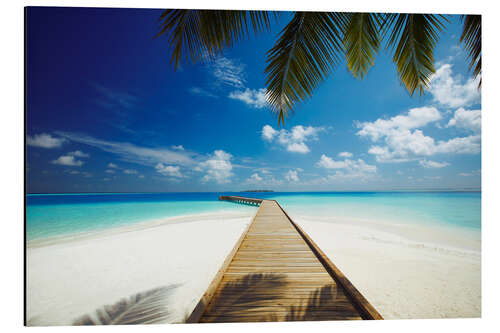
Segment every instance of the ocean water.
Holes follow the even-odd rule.
[[[26,199],[26,235],[28,240],[99,230],[132,224],[161,218],[223,211],[244,212],[254,212],[257,208],[218,200],[218,195],[239,195],[277,200],[292,215],[315,217],[346,217],[377,221],[383,220],[395,223],[413,223],[463,228],[477,231],[481,229],[481,192],[312,192],[232,193],[143,193],[69,194],[28,194]]]

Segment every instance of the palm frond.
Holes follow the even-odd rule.
[[[166,9],[159,18],[160,24],[160,30],[157,36],[166,35],[170,47],[172,51],[170,62],[174,64],[175,70],[179,67],[182,59],[189,63],[198,63],[212,59],[221,53],[225,47],[230,47],[236,42],[248,36],[250,31],[256,32],[267,31],[270,29],[270,17],[273,12],[263,11],[210,10]],[[275,18],[278,14],[274,13]]]
[[[311,96],[313,91],[325,78],[339,59],[339,54],[342,50],[342,39],[341,32],[345,22],[345,14],[320,12],[297,12],[292,19],[282,31],[278,40],[271,50],[267,51],[267,65],[265,71],[267,78],[267,97],[268,101],[278,115],[279,124],[284,123],[284,119],[293,108],[294,104]]]
[[[479,76],[481,73],[481,57],[482,53],[481,44],[481,15],[463,15],[462,18],[464,24],[462,33],[460,38],[460,42],[464,43],[464,47],[468,53],[470,61],[469,68],[473,69],[473,73],[475,77]],[[481,87],[481,79],[479,82],[479,87]]]
[[[394,50],[393,60],[396,64],[400,79],[412,96],[417,89],[421,95],[429,84],[430,76],[435,72],[433,51],[438,39],[438,34],[444,29],[444,22],[448,21],[443,15],[421,14],[387,14],[387,19],[384,25],[384,36],[391,29],[388,42],[387,47]]]
[[[75,320],[73,325],[117,325],[140,324],[151,324],[164,322],[168,318],[170,314],[165,304],[166,299],[169,295],[178,285],[172,285],[170,286],[157,288],[143,292],[121,300],[113,305],[108,305],[96,310],[95,315],[85,315]]]
[[[347,65],[354,77],[362,79],[369,69],[373,66],[375,57],[380,48],[380,31],[381,19],[379,14],[369,13],[354,13],[350,14],[349,21],[346,28],[343,41],[346,54]]]

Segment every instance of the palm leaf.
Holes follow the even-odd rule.
[[[174,64],[175,70],[179,67],[182,59],[189,63],[198,63],[212,59],[221,53],[224,48],[232,46],[234,43],[249,35],[249,31],[258,32],[270,30],[270,21],[269,19],[271,12],[263,11],[208,10],[166,9],[159,18],[160,24],[160,30],[157,36],[166,35],[170,47],[172,51],[170,62]],[[275,18],[278,14],[274,13]]]
[[[469,54],[470,63],[468,68],[473,69],[473,72],[475,77],[481,74],[481,52],[482,54],[481,45],[481,15],[463,15],[462,19],[464,23],[462,34],[460,38],[460,42],[463,43],[466,50]],[[481,87],[481,79],[478,86]]]
[[[278,115],[280,125],[293,108],[294,104],[311,96],[313,91],[325,78],[339,59],[338,55],[342,50],[342,41],[341,32],[345,23],[345,14],[320,12],[297,12],[292,19],[282,31],[278,40],[271,50],[267,52],[267,65],[265,71],[267,75],[267,97],[268,101]]]
[[[107,305],[100,309],[96,310],[95,315],[85,315],[75,320],[73,325],[117,325],[140,324],[151,324],[163,322],[168,318],[170,314],[165,304],[166,299],[169,295],[178,285],[170,285],[172,286],[156,288],[145,292],[139,293],[128,298],[123,299],[111,306]]]
[[[380,36],[379,31],[381,24],[381,19],[379,14],[361,13],[352,13],[349,18],[349,22],[346,28],[343,41],[346,54],[347,65],[354,77],[363,79],[364,76],[373,65],[375,57],[380,48]]]
[[[435,72],[433,51],[438,39],[438,34],[444,27],[443,21],[448,21],[443,15],[421,14],[387,14],[387,19],[384,23],[384,35],[391,30],[387,47],[394,50],[393,60],[396,64],[400,79],[412,96],[417,89],[421,95],[429,85],[430,76]]]

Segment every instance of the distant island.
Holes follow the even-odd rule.
[[[244,192],[275,192],[272,190],[244,190],[246,191],[241,191]]]

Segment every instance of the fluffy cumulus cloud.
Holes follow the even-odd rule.
[[[467,110],[463,108],[458,108],[455,112],[452,118],[448,121],[447,127],[455,127],[464,129],[469,130],[475,133],[481,133],[481,110]]]
[[[290,182],[298,182],[299,180],[298,174],[298,170],[289,170],[285,175],[285,179]]]
[[[75,159],[75,157],[70,155],[64,155],[62,156],[61,156],[55,160],[52,161],[53,164],[55,164],[67,166],[79,166],[83,165],[83,161]]]
[[[383,144],[372,145],[369,149],[369,153],[375,155],[377,162],[403,162],[415,159],[420,156],[429,156],[440,153],[473,154],[480,152],[480,135],[473,135],[437,141],[432,137],[424,135],[423,131],[416,127],[424,127],[429,124],[437,121],[442,118],[438,110],[432,107],[424,107],[412,109],[406,114],[396,116],[389,119],[379,119],[373,122],[365,122],[356,124],[359,129],[357,135],[371,139],[372,142],[382,142]]]
[[[66,140],[62,138],[55,137],[49,134],[41,133],[43,134],[37,134],[33,136],[27,136],[26,141],[27,145],[31,146],[44,148],[48,149],[61,147],[62,145]]]
[[[138,171],[134,169],[125,169],[124,168],[123,173],[131,175],[134,174],[138,174]]]
[[[107,168],[113,168],[117,169],[119,167],[115,164],[110,162],[110,164],[109,162],[107,166],[109,167]]]
[[[162,163],[158,163],[155,167],[156,171],[163,175],[171,177],[179,178],[183,178],[184,177],[180,171],[180,167],[178,166],[165,165]]]
[[[354,155],[353,154],[349,152],[342,152],[338,154],[339,157],[350,158]]]
[[[367,164],[364,160],[360,159],[355,160],[347,158],[343,160],[335,160],[327,155],[323,154],[319,160],[316,165],[319,167],[324,168],[330,170],[335,170],[335,173],[328,175],[328,178],[333,180],[336,179],[367,179],[373,177],[377,172],[377,167],[374,165]]]
[[[258,183],[262,181],[264,179],[257,173],[255,173],[251,175],[248,180],[249,182],[253,182]]]
[[[316,140],[319,132],[324,131],[324,127],[315,127],[309,126],[305,127],[301,125],[295,126],[289,131],[285,129],[276,130],[269,125],[265,125],[262,130],[262,137],[265,141],[272,142],[276,142],[287,149],[286,151],[305,154],[311,151],[305,142]]]
[[[88,158],[90,155],[79,150],[77,150],[73,152],[69,152],[67,155],[73,156],[75,157]]]
[[[230,183],[230,178],[234,175],[232,171],[233,167],[231,161],[232,155],[222,150],[217,150],[205,161],[200,163],[194,170],[205,172],[205,174],[201,181],[207,182],[210,181],[214,181],[219,184]]]
[[[275,186],[280,185],[284,182],[281,180],[279,180],[274,177],[269,170],[265,169],[261,169],[257,172],[253,173],[250,177],[246,179],[244,183],[249,184],[255,184],[269,186]]]
[[[425,126],[430,123],[443,119],[440,113],[435,107],[422,107],[420,108],[412,108],[407,114],[395,116],[389,119],[378,119],[374,122],[370,122],[358,123],[357,125],[360,130],[357,135],[369,137],[374,142],[383,137],[399,132]]]
[[[434,100],[446,107],[452,108],[465,107],[480,102],[480,92],[478,89],[478,80],[471,78],[464,80],[457,76],[453,76],[451,64],[442,64],[431,77],[430,82],[430,92],[433,96]]]
[[[234,91],[229,94],[229,98],[239,100],[250,106],[254,108],[259,108],[257,109],[263,108],[267,105],[266,94],[266,89],[262,88],[257,90],[247,88],[243,90]]]
[[[427,168],[443,168],[450,165],[449,163],[445,162],[439,162],[423,159],[424,160],[420,160],[419,163],[422,167]]]

